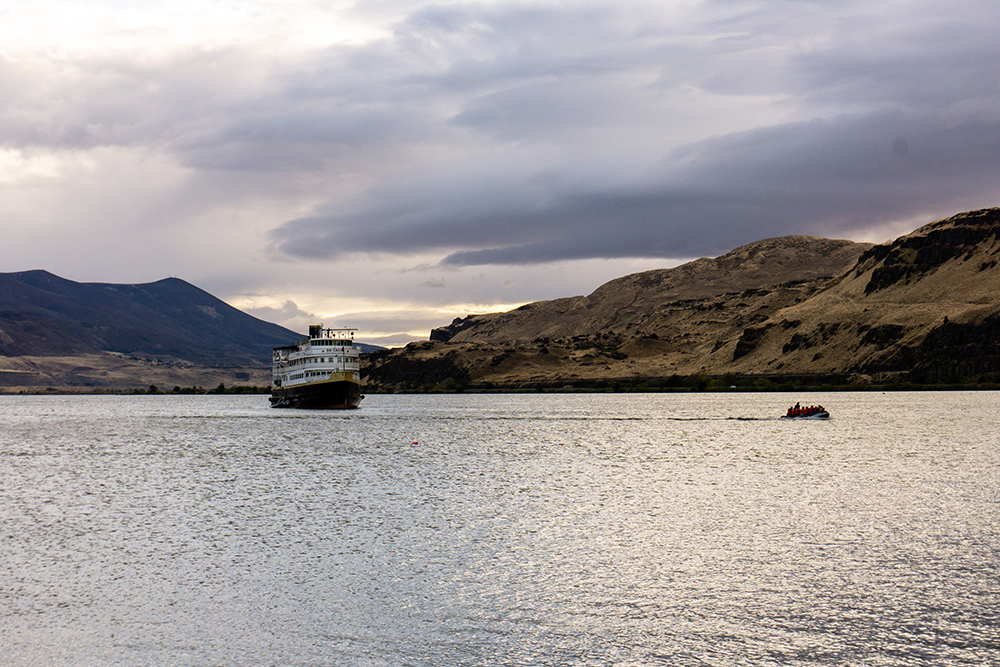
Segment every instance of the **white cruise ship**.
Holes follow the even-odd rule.
[[[276,407],[319,409],[356,409],[364,397],[361,393],[359,357],[361,349],[353,344],[354,329],[342,328],[326,329],[320,324],[309,326],[309,337],[301,340],[297,344],[274,348],[272,366],[271,406]]]

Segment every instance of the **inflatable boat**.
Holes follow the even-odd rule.
[[[813,406],[801,407],[797,404],[789,408],[783,418],[794,419],[828,419],[830,416],[829,412],[822,406]]]

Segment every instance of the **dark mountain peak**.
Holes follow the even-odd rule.
[[[7,356],[72,354],[107,351],[147,358],[183,360],[195,363],[225,366],[265,366],[269,364],[271,348],[296,340],[299,335],[283,327],[259,320],[235,308],[197,287],[178,278],[170,278],[143,284],[77,283],[41,270],[0,274],[0,354]]]
[[[41,289],[58,289],[74,283],[42,269],[35,269],[26,271],[1,274],[0,275],[10,280],[22,283],[29,286]]]
[[[60,280],[65,280],[46,270],[42,269],[32,269],[24,271],[1,274],[13,277],[28,279],[32,277],[45,277],[54,278]]]

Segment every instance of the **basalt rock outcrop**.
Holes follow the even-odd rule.
[[[997,325],[1000,315],[1000,209],[988,209],[959,214],[923,227],[888,244],[875,246],[860,255],[856,265],[804,302],[784,309],[768,320],[771,330],[756,339],[752,351],[732,362],[732,370],[746,372],[753,368],[813,372],[845,371],[868,375],[932,381],[1000,372],[1000,349]]]
[[[630,275],[607,282],[589,295],[532,303],[509,312],[467,316],[431,332],[430,340],[446,342],[502,342],[529,341],[540,338],[568,338],[612,334],[626,339],[654,334],[671,336],[676,315],[684,311],[702,313],[701,318],[728,319],[729,315],[720,312],[728,308],[745,309],[748,301],[767,310],[773,307],[776,298],[766,298],[778,292],[777,301],[782,303],[792,293],[798,298],[846,269],[870,245],[804,236],[789,236],[750,243],[718,258],[704,258],[670,269],[653,270]]]

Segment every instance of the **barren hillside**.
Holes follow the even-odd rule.
[[[372,389],[412,389],[444,384],[522,386],[694,374],[852,374],[858,379],[938,379],[949,376],[1000,372],[1000,208],[964,213],[923,227],[889,244],[874,246],[800,236],[757,241],[716,259],[701,259],[676,268],[634,274],[606,283],[590,295],[534,303],[510,312],[466,317],[433,332],[430,341],[369,356],[366,374]]]
[[[675,315],[694,304],[724,295],[741,295],[745,292],[790,283],[812,283],[831,278],[848,268],[869,245],[803,236],[792,236],[762,240],[739,248],[719,258],[704,258],[670,269],[653,270],[630,275],[607,282],[589,295],[533,303],[509,312],[472,316],[454,321],[450,326],[432,331],[431,340],[462,342],[497,342],[530,341],[540,337],[557,338],[611,334],[628,337],[667,332],[674,328]]]

